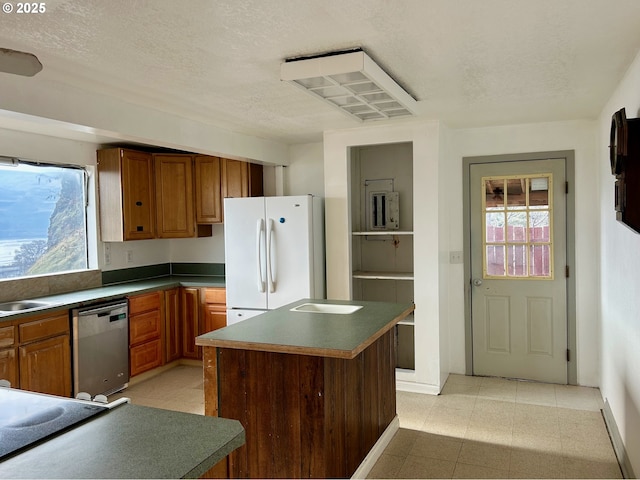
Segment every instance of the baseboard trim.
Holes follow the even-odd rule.
[[[624,478],[629,479],[637,478],[634,473],[620,433],[608,400],[604,400],[603,417],[611,438],[614,450]]]
[[[372,448],[351,477],[353,479],[365,479],[372,469],[377,461],[381,456],[395,434],[399,429],[399,418],[397,414]]]
[[[440,391],[439,387],[435,385],[426,384],[408,381],[398,380],[397,378],[396,383],[396,389],[399,391],[426,394],[435,395],[439,395]]]

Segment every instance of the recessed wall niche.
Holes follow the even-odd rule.
[[[350,167],[351,171],[350,200],[352,231],[352,291],[354,300],[382,301],[404,303],[414,301],[413,261],[414,263],[413,210],[413,146],[411,142],[352,147],[350,151]],[[412,314],[397,326],[398,346],[398,368],[414,371],[414,318]]]

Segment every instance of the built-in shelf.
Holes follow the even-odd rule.
[[[406,231],[385,230],[381,231],[356,231],[352,232],[352,235],[357,236],[367,236],[382,235],[386,236],[395,235],[413,235],[413,231]]]
[[[398,272],[366,271],[354,271],[352,275],[353,278],[367,279],[388,280],[413,280],[414,276],[413,272]]]

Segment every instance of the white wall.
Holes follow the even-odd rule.
[[[597,190],[597,176],[592,173],[598,170],[601,158],[596,154],[597,134],[595,121],[572,121],[467,129],[450,130],[446,138],[446,154],[449,180],[445,183],[450,204],[450,250],[459,252],[463,250],[462,157],[564,150],[575,150],[575,161],[576,233],[576,266],[574,274],[576,279],[577,364],[578,384],[588,386],[599,386],[599,356],[600,334],[598,326],[598,282],[599,274],[598,255],[599,243],[598,239],[599,223],[594,212],[598,209]],[[451,373],[465,373],[464,308],[464,273],[462,264],[450,264],[449,295]]]
[[[225,263],[224,236],[224,225],[213,225],[213,236],[200,238],[186,239],[174,239],[170,241],[170,257],[172,262],[199,263]]]
[[[289,165],[284,168],[285,184],[285,195],[300,195],[309,194],[324,197],[324,175],[323,152],[323,144],[321,142],[307,144],[291,145],[289,148]]]
[[[640,363],[640,274],[640,235],[615,220],[614,203],[614,178],[610,171],[608,149],[611,118],[614,112],[625,107],[627,119],[640,117],[640,55],[634,62],[601,113],[598,124],[599,142],[596,173],[599,181],[599,208],[601,220],[600,238],[601,302],[600,316],[601,326],[601,392],[609,404],[624,443],[632,467],[636,475],[640,473],[640,384],[637,370]]]

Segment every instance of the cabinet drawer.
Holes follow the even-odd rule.
[[[130,339],[130,345],[134,345],[153,339],[160,338],[161,332],[161,322],[159,309],[153,311],[129,317]]]
[[[161,305],[162,291],[153,292],[153,293],[129,297],[129,316],[152,310],[159,310]]]
[[[69,321],[68,312],[66,311],[55,316],[43,317],[37,320],[23,323],[18,326],[20,343],[26,343],[62,334],[69,334]]]
[[[161,341],[158,339],[130,348],[130,375],[134,376],[162,365],[162,360]]]
[[[226,289],[222,288],[204,288],[205,298],[205,303],[218,304],[226,304]]]
[[[15,345],[16,341],[15,330],[15,326],[8,326],[4,327],[0,327],[0,348],[9,347]]]

